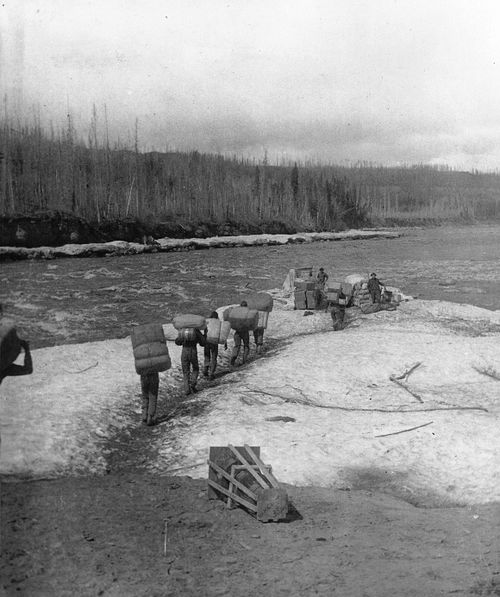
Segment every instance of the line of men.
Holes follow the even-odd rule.
[[[198,345],[204,348],[204,361],[203,376],[211,380],[215,378],[219,348],[218,343],[209,342],[207,338],[208,330],[203,333],[196,328],[191,338],[186,338],[180,333],[175,341],[175,345],[182,346],[181,359],[181,366],[183,377],[183,389],[186,396],[197,392],[197,385],[199,374]],[[142,420],[149,426],[156,424],[156,408],[159,385],[159,374],[154,372],[141,375],[142,411]],[[242,364],[246,363],[250,353],[250,335],[248,330],[234,330],[234,346],[230,360],[231,366],[235,366],[242,348]],[[260,354],[262,349],[264,336],[264,327],[258,327],[253,330],[253,335],[256,347],[256,353]],[[212,311],[209,319],[219,319],[217,311]],[[247,303],[244,299],[240,304],[241,307],[248,307]],[[224,345],[226,351],[228,347],[227,341]]]

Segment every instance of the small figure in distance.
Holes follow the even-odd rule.
[[[380,304],[381,300],[381,288],[385,286],[378,279],[375,273],[371,273],[370,278],[368,282],[368,290],[372,300],[372,304]]]
[[[242,363],[244,364],[248,357],[250,351],[250,347],[249,330],[235,330],[234,335],[234,346],[232,355],[231,360],[231,365],[234,366],[239,355],[242,342],[243,344],[243,352]],[[240,304],[241,307],[247,307],[248,305],[247,301],[243,300]]]
[[[207,341],[208,330],[206,329],[204,333],[205,342],[204,351],[204,367],[203,374],[211,380],[215,379],[215,372],[217,364],[218,350],[218,343],[211,343]],[[213,310],[209,318],[212,319],[219,319],[218,312]],[[224,345],[225,350],[227,350],[227,341]]]
[[[319,287],[323,290],[324,290],[327,281],[329,277],[327,273],[325,272],[323,267],[320,267],[317,276],[317,283]]]
[[[197,392],[196,386],[199,373],[199,365],[197,351],[197,343],[201,346],[205,346],[205,339],[202,333],[194,327],[191,339],[187,339],[182,336],[182,332],[180,332],[175,342],[176,345],[182,346],[181,359],[181,365],[183,374],[184,386],[184,390],[186,395]]]
[[[19,338],[19,342],[24,352],[24,361],[23,365],[18,365],[14,363],[10,363],[0,371],[0,384],[6,376],[17,376],[28,375],[33,372],[33,367],[32,358],[28,341]],[[3,307],[0,303],[0,320],[3,316]]]
[[[331,310],[331,314],[333,326],[334,331],[338,331],[344,329],[345,325],[344,323],[346,306],[347,302],[347,298],[341,289],[338,298],[338,302],[332,303]]]
[[[315,301],[315,308],[316,310],[320,309],[323,301],[324,295],[325,286],[328,279],[328,274],[325,272],[323,267],[321,267],[318,272],[316,279],[315,293],[314,297]]]

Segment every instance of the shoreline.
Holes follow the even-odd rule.
[[[402,230],[392,231],[385,229],[353,229],[348,231],[338,232],[310,232],[290,234],[269,234],[218,236],[203,238],[163,238],[155,240],[149,244],[145,244],[123,241],[77,244],[67,244],[56,247],[41,246],[32,248],[8,246],[0,246],[0,261],[32,259],[53,259],[69,257],[95,257],[131,255],[149,253],[196,250],[253,246],[275,246],[279,245],[350,240],[389,239],[402,237]]]

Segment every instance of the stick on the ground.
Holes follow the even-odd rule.
[[[98,365],[98,361],[95,362],[95,363],[81,370],[75,371],[70,371],[64,370],[66,373],[71,374],[77,374],[82,373],[95,367]]]
[[[166,556],[167,554],[167,521],[165,518],[164,523],[164,528],[163,533],[164,537],[163,544],[163,555]]]
[[[424,402],[420,395],[415,392],[412,390],[404,383],[397,378],[392,375],[389,378],[390,380],[407,391],[421,403],[423,403]]]
[[[391,376],[398,380],[402,379],[406,379],[404,380],[406,381],[413,371],[417,369],[422,363],[421,362],[417,362],[414,364],[402,374],[398,376],[395,375]]]
[[[199,462],[195,464],[176,468],[167,470],[164,474],[168,474],[167,475],[172,473],[190,469],[199,467],[206,464],[206,461],[202,461],[204,462]]]
[[[310,401],[306,402],[299,400],[288,399],[278,394],[271,394],[267,392],[261,392],[256,389],[247,389],[246,394],[258,394],[260,393],[278,398],[287,403],[297,403],[307,406],[325,409],[337,410],[347,412],[363,412],[402,413],[432,412],[439,411],[479,411],[487,413],[489,412],[487,408],[480,406],[461,406],[453,405],[441,407],[415,408],[406,408],[405,406],[392,409],[390,408],[363,408],[349,407],[327,404],[320,404]],[[239,399],[245,401],[243,396]],[[240,392],[243,394],[246,392]],[[247,402],[247,404],[252,404]]]
[[[431,421],[424,424],[419,425],[411,428],[405,429],[399,431],[386,434],[378,435],[374,436],[377,438],[386,437],[403,433],[415,430],[429,425],[433,423],[433,421]]]
[[[500,381],[500,376],[498,376],[494,370],[490,367],[486,368],[481,368],[476,366],[472,366],[477,372],[487,376],[498,381]]]

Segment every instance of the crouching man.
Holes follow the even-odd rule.
[[[345,313],[347,302],[347,298],[345,294],[340,290],[337,301],[331,305],[331,314],[333,327],[334,331],[338,331],[344,329],[345,325]]]

